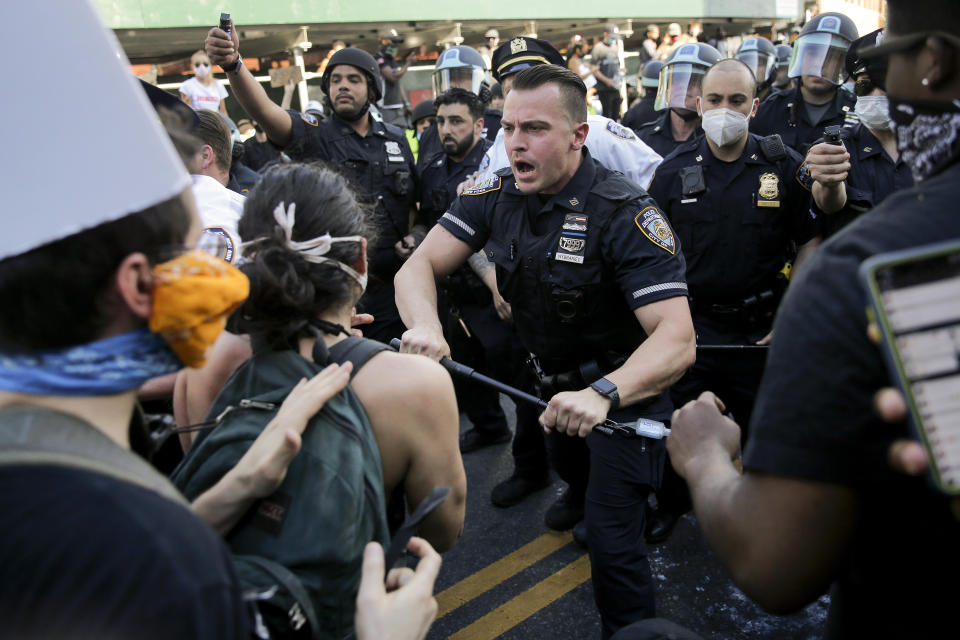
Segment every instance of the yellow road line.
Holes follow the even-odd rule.
[[[448,640],[490,640],[499,636],[539,611],[590,578],[590,569],[589,556],[585,554],[576,560],[542,581],[456,633],[451,635]]]
[[[440,618],[491,589],[516,574],[544,558],[572,541],[572,533],[548,532],[497,561],[446,589],[436,596],[439,607],[437,618]]]

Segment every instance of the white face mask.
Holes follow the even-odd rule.
[[[195,75],[199,78],[204,78],[208,76],[210,72],[210,65],[201,63],[194,66]]]
[[[720,147],[726,146],[739,140],[748,133],[748,117],[742,113],[725,108],[719,108],[703,112],[701,125],[708,138]]]
[[[891,122],[889,117],[888,100],[887,96],[862,96],[857,99],[855,108],[855,112],[866,127],[873,130],[891,130]]]

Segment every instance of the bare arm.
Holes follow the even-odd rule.
[[[675,413],[667,446],[674,468],[689,483],[698,522],[714,552],[731,574],[735,582],[748,596],[770,612],[782,614],[797,610],[821,595],[835,578],[853,531],[859,505],[853,491],[847,487],[749,471],[741,476],[731,462],[739,447],[740,433],[736,424],[721,415],[713,395],[708,392]]]
[[[435,225],[415,252],[404,264],[395,276],[396,302],[401,318],[408,329],[402,337],[401,352],[421,353],[436,359],[449,354],[449,349],[442,335],[442,327],[437,314],[436,278],[451,273],[468,259],[472,252],[469,245],[459,240],[440,225]]]
[[[512,322],[512,309],[509,303],[504,300],[499,291],[497,285],[495,264],[489,261],[483,250],[475,253],[467,260],[471,268],[491,292],[495,308],[499,317],[506,322]]]
[[[382,76],[391,82],[395,83],[400,80],[407,71],[412,62],[415,60],[415,54],[410,54],[405,60],[403,64],[400,68],[396,69],[387,64],[386,64],[380,68],[381,74]]]
[[[448,374],[440,365],[426,358],[407,354],[381,353],[355,375],[352,386],[363,404],[373,427],[381,454],[387,492],[402,485],[411,510],[438,486],[448,486],[452,491],[445,501],[424,520],[419,533],[441,552],[450,549],[461,533],[465,514],[466,480],[459,449],[459,416],[452,383]]]
[[[604,376],[617,386],[622,406],[630,405],[659,393],[681,377],[686,369],[693,364],[695,357],[695,335],[686,297],[676,297],[655,302],[636,309],[634,313],[648,335],[647,339],[635,350],[621,367]],[[546,429],[555,428],[564,433],[586,437],[595,426],[606,419],[611,402],[590,387],[576,392],[562,392],[552,397],[539,421]]]
[[[812,147],[808,152],[805,161],[810,172],[810,176],[814,181],[811,190],[813,198],[816,204],[824,213],[829,214],[839,211],[846,205],[847,197],[845,183],[851,167],[849,154],[844,147],[825,143],[820,143]]]
[[[291,142],[292,124],[288,113],[269,99],[264,89],[244,65],[240,64],[235,71],[226,73],[237,100],[246,112],[259,123],[271,141],[281,147],[285,147]],[[231,64],[237,60],[239,45],[239,35],[231,20],[231,35],[227,34],[219,28],[212,28],[208,33],[205,43],[205,49],[212,62],[221,66]]]

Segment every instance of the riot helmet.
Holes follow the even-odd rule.
[[[447,90],[455,87],[464,89],[480,96],[481,86],[486,76],[486,65],[481,55],[473,48],[463,45],[458,45],[450,48],[442,52],[437,60],[432,76],[434,93],[438,96]]]
[[[747,37],[736,53],[735,58],[749,66],[754,73],[758,83],[758,89],[762,90],[771,85],[776,77],[777,53],[775,46],[767,39],[763,37]]]
[[[330,75],[335,67],[339,65],[347,65],[355,67],[364,73],[367,77],[368,95],[368,104],[378,101],[382,96],[380,71],[376,61],[369,53],[360,49],[350,47],[341,49],[332,55],[321,78],[321,90],[329,98]]]
[[[643,65],[640,76],[640,85],[646,89],[657,89],[659,84],[659,75],[664,63],[658,60],[650,60]]]
[[[857,28],[850,18],[840,13],[829,12],[815,16],[805,24],[793,47],[793,52],[788,72],[788,77],[795,78],[806,76],[820,77],[835,85],[841,85],[846,77],[845,62],[846,54],[852,42],[858,38]]]
[[[775,45],[777,58],[776,65],[779,68],[784,67],[788,67],[792,56],[793,46],[781,44],[782,45]]]
[[[708,69],[722,58],[721,53],[707,43],[690,43],[677,46],[672,52],[660,70],[657,95],[654,107],[658,111],[670,108],[696,112],[696,98],[701,95],[702,79]]]

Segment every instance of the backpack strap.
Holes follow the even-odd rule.
[[[348,337],[329,348],[329,358],[332,363],[342,364],[349,361],[353,364],[351,378],[374,356],[383,351],[391,349],[387,345],[371,339],[356,337]]]
[[[104,434],[80,418],[64,413],[39,407],[20,405],[0,410],[0,466],[57,466],[83,470],[107,476],[151,490],[188,508],[188,503],[172,483],[135,454],[122,448]]]
[[[309,624],[310,637],[319,638],[319,621],[311,599],[299,578],[285,566],[261,556],[245,554],[233,554],[234,567],[243,586],[248,590],[261,589],[278,584],[284,591],[279,589],[266,592],[258,597],[258,601],[264,601],[280,611],[284,620],[271,619],[268,627],[272,629],[289,628],[291,632],[299,632],[305,624]],[[264,611],[262,606],[257,609],[269,616],[269,612]]]
[[[761,151],[769,162],[776,163],[788,157],[787,151],[780,135],[778,134],[773,134],[759,139],[759,144]]]

